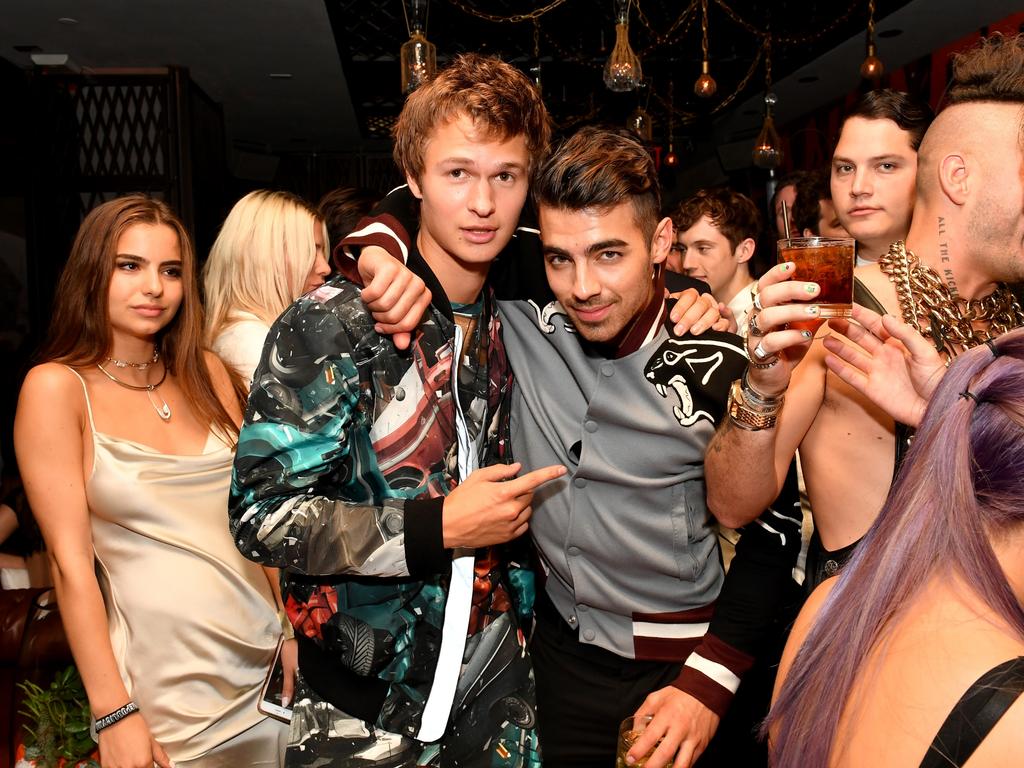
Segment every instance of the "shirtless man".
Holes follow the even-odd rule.
[[[857,269],[858,277],[890,315],[909,317],[948,356],[1024,322],[1024,315],[1000,281],[1015,282],[1024,279],[1024,155],[1021,106],[1024,102],[1024,37],[991,38],[983,46],[957,58],[947,106],[928,131],[921,147],[913,221],[906,243],[895,241],[879,263]],[[793,264],[781,264],[761,278],[748,344],[751,360],[739,402],[710,445],[706,463],[709,509],[739,525],[754,517],[777,492],[784,471],[799,446],[817,530],[808,562],[808,581],[813,585],[839,568],[876,517],[890,485],[897,453],[894,420],[826,368],[826,344],[807,330],[783,329],[787,322],[817,318],[817,284],[793,281]],[[932,278],[932,289],[911,288],[912,298],[926,309],[907,313],[888,274],[906,269]],[[964,321],[965,301],[986,298],[981,321]],[[940,325],[928,319],[932,305],[951,323]],[[839,349],[839,342],[828,341],[828,348]]]
[[[833,157],[831,177],[832,201],[840,223],[857,241],[858,264],[873,262],[896,240],[906,238],[914,205],[918,147],[932,118],[931,109],[901,92],[885,89],[866,93],[845,119]]]

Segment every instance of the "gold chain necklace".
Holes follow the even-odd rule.
[[[165,421],[169,421],[171,417],[171,409],[164,397],[155,391],[166,379],[168,371],[165,363],[162,377],[156,383],[143,385],[135,385],[122,381],[105,369],[102,364],[96,363],[97,367],[108,379],[125,388],[137,391],[146,391],[149,402],[159,417]],[[160,404],[158,405],[156,397],[160,399]]]
[[[895,287],[904,321],[918,329],[925,337],[930,337],[939,353],[950,359],[960,351],[976,346],[1024,324],[1024,313],[1011,292],[1002,283],[989,295],[979,299],[965,300],[954,296],[950,288],[935,271],[920,262],[915,254],[907,249],[903,241],[896,241],[879,260],[879,266]],[[974,323],[988,323],[988,328],[979,329],[974,327]]]

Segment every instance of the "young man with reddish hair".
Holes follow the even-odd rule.
[[[739,335],[745,335],[752,299],[750,289],[754,280],[750,269],[761,227],[761,216],[751,198],[727,188],[701,190],[678,206],[671,214],[676,239],[669,260],[676,259],[679,271],[707,283],[716,299],[728,306],[736,320]]]
[[[408,246],[408,267],[432,294],[406,352],[397,350],[391,338],[378,333],[356,285],[338,277],[297,301],[274,324],[255,375],[235,463],[229,519],[238,547],[248,558],[281,568],[287,612],[299,643],[299,666],[287,766],[494,765],[539,766],[534,683],[521,623],[531,621],[534,581],[511,545],[527,531],[534,487],[565,472],[554,466],[516,478],[518,464],[507,464],[511,378],[488,274],[491,264],[512,239],[527,192],[529,174],[549,142],[548,118],[539,95],[524,74],[494,58],[465,54],[410,96],[395,129],[395,159],[421,203],[421,222]]]

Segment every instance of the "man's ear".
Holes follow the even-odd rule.
[[[423,196],[417,179],[410,173],[406,173],[406,180],[411,192],[418,200],[422,200]]]
[[[756,249],[756,241],[750,237],[740,242],[734,252],[737,263],[740,264],[747,262],[751,259]]]
[[[815,237],[819,234],[813,232],[810,228],[805,227],[801,235],[803,237]]]
[[[673,229],[670,217],[665,217],[658,224],[654,232],[651,245],[651,250],[652,264],[656,264],[663,263],[667,258],[671,247],[673,243]]]
[[[970,186],[973,181],[970,165],[965,157],[959,154],[950,154],[943,157],[939,164],[939,172],[938,177],[941,190],[948,199],[956,205],[963,205],[969,194]]]

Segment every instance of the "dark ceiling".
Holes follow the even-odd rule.
[[[644,106],[652,117],[656,137],[667,137],[668,115],[672,112],[674,135],[703,134],[711,121],[765,88],[765,42],[769,29],[772,77],[778,80],[854,36],[865,33],[868,16],[868,0],[707,0],[710,70],[719,87],[711,99],[698,99],[692,87],[701,70],[701,0],[644,0],[630,4],[630,43],[641,59],[646,88],[622,94],[611,92],[602,83],[602,71],[615,41],[615,0],[561,0],[545,4],[530,0],[433,0],[428,7],[427,38],[437,46],[439,67],[453,55],[466,51],[492,52],[534,74],[539,66],[545,99],[559,128],[566,131],[582,121],[624,123],[637,106]],[[369,4],[362,0],[325,0],[358,124],[364,139],[385,138],[402,105],[398,51],[408,36],[402,0]],[[875,18],[879,20],[907,4],[907,0],[876,0]],[[552,8],[537,19],[507,20],[527,16],[545,7]]]

